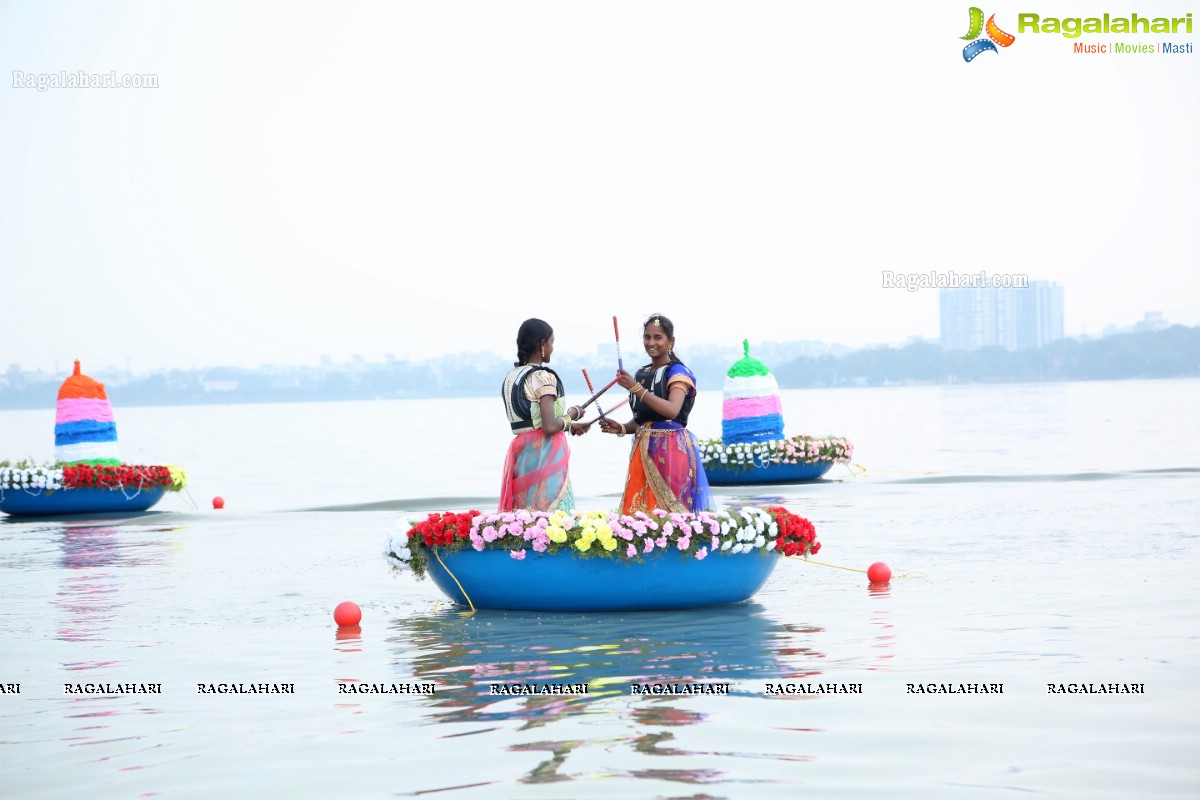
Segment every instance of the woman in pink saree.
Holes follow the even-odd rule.
[[[536,511],[574,510],[574,497],[569,476],[570,452],[566,436],[586,433],[591,426],[577,422],[582,416],[583,410],[575,405],[564,410],[563,385],[558,375],[547,366],[554,351],[553,329],[541,319],[528,319],[521,325],[517,337],[518,359],[504,380],[502,394],[513,438],[505,458],[499,507],[501,512],[525,509]]]

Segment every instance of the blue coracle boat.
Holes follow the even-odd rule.
[[[705,471],[711,485],[739,485],[793,483],[819,480],[833,467],[834,461],[820,461],[813,463],[773,463],[751,468],[731,468],[718,462],[705,464]]]
[[[457,603],[469,604],[481,608],[545,611],[619,611],[677,609],[716,606],[745,601],[762,587],[781,558],[775,552],[754,552],[736,555],[717,555],[701,560],[661,551],[647,558],[648,563],[632,564],[601,557],[585,558],[569,554],[551,555],[532,553],[518,562],[505,551],[441,551],[441,563],[431,558],[427,563],[428,574],[443,592]]]
[[[61,488],[53,491],[33,492],[17,490],[0,491],[0,512],[15,516],[56,516],[61,515],[144,511],[155,505],[165,495],[165,487],[155,486],[133,491],[126,489],[86,488]]]

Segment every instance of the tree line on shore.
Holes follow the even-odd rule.
[[[801,357],[783,363],[769,364],[782,389],[909,384],[975,383],[1162,378],[1200,376],[1200,327],[1175,326],[1161,331],[1121,334],[1093,340],[1060,339],[1039,350],[1010,351],[997,347],[968,351],[948,351],[926,341],[899,347],[874,347],[837,355]],[[466,361],[450,356],[431,362],[407,362],[262,369],[222,368],[166,371],[113,382],[100,375],[92,376],[109,384],[109,396],[116,405],[166,405],[390,399],[420,397],[498,396],[500,382],[510,364],[498,358],[494,369],[477,359]],[[0,408],[53,408],[58,384],[52,381],[30,381],[10,370],[0,388]],[[702,388],[719,389],[736,354],[723,359],[708,355],[689,359],[683,354]],[[595,361],[559,357],[554,365],[571,395],[587,395],[580,370],[586,367],[597,385],[602,379]]]

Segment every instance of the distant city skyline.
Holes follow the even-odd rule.
[[[395,353],[385,353],[372,357],[359,353],[337,358],[330,354],[320,354],[306,360],[262,362],[255,364],[219,363],[164,366],[140,366],[128,358],[124,364],[85,363],[85,371],[126,376],[137,376],[166,372],[176,369],[199,370],[289,370],[327,367],[366,366],[393,363],[429,363],[452,357],[469,366],[482,367],[507,363],[512,355],[498,350],[469,350],[422,357],[408,357]],[[751,354],[770,362],[806,356],[835,355],[886,347],[898,348],[916,342],[934,343],[946,349],[963,349],[945,346],[939,331],[938,335],[909,335],[900,340],[875,342],[856,347],[838,342],[805,339],[750,341]],[[1093,340],[1124,333],[1159,331],[1182,322],[1165,318],[1162,312],[1150,310],[1126,324],[1110,323],[1098,332],[1083,334],[1065,334],[1062,339]],[[596,370],[615,365],[615,343],[602,341],[585,348],[558,345],[558,360],[594,362]],[[15,360],[0,364],[0,387],[4,384],[5,375],[17,372],[42,375],[49,380],[70,374],[74,358],[47,367],[30,365]],[[685,358],[689,352],[709,358],[723,353],[736,359],[741,353],[741,339],[729,342],[696,342],[681,350]],[[630,346],[624,345],[622,354],[631,354]],[[641,355],[640,341],[633,353]]]
[[[876,0],[855,6],[856,19],[885,20],[904,48],[859,46],[853,58],[811,32],[846,29],[844,8],[771,1],[749,9],[667,2],[622,9],[576,4],[357,4],[341,13],[289,7],[285,36],[276,4],[169,3],[80,9],[54,4],[5,4],[0,46],[9,73],[107,72],[155,76],[154,88],[65,89],[7,88],[0,91],[0,322],[0,364],[63,371],[76,356],[88,364],[148,369],[315,363],[319,356],[424,359],[479,350],[507,357],[521,321],[538,316],[552,324],[563,352],[588,353],[611,340],[612,315],[619,315],[626,355],[638,350],[638,324],[653,312],[675,320],[679,347],[809,339],[858,348],[939,338],[937,292],[883,288],[879,274],[948,271],[1026,274],[1063,285],[1068,296],[1065,335],[1093,335],[1159,310],[1171,322],[1200,325],[1200,160],[1194,158],[1200,78],[1193,57],[1084,59],[1042,37],[1025,37],[1000,57],[962,61],[962,10],[907,14]],[[987,124],[965,115],[973,102]],[[1165,15],[1187,6],[1162,0]]]
[[[971,288],[943,288],[939,290],[940,332],[939,343],[947,350],[972,350],[988,346],[999,346],[1009,350],[1038,349],[1053,341],[1064,338],[1064,292],[1061,286],[1052,281],[1034,280],[1019,288],[1003,287]]]

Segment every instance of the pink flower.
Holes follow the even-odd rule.
[[[626,554],[628,558],[634,558],[638,553],[637,549],[632,543],[627,546]]]
[[[655,541],[647,536],[644,540],[644,548],[643,552],[648,553],[652,552],[655,546]]]
[[[667,537],[664,535],[658,538],[655,542],[656,546],[662,549],[666,549],[668,545],[667,542]]]
[[[510,557],[517,560],[523,560],[525,557],[525,549],[515,551],[510,551]]]
[[[711,539],[711,546],[714,551],[720,546],[719,537],[714,534]]]
[[[708,553],[707,548],[702,547],[697,551],[696,556],[696,560],[702,560],[706,557]]]
[[[532,546],[535,552],[541,553],[546,551],[548,547],[548,539],[542,537],[538,537],[533,540]]]

